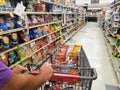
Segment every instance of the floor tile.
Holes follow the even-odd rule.
[[[93,80],[92,90],[106,90],[106,84],[111,84],[109,85],[117,86],[117,81],[112,65],[110,61],[110,58],[108,54],[107,49],[105,44],[103,35],[96,23],[92,22],[88,22],[87,25],[74,36],[72,36],[74,37],[70,39],[72,40],[70,40],[65,44],[79,44],[83,45],[83,47],[87,56],[92,67],[96,68],[96,70],[98,74],[98,79],[94,81]]]

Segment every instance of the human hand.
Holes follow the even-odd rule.
[[[40,75],[42,75],[44,77],[45,81],[49,80],[50,78],[53,74],[53,70],[51,66],[53,66],[47,62],[44,64],[43,65],[40,69]]]
[[[15,73],[20,74],[24,71],[28,70],[28,69],[22,66],[19,65],[15,67],[11,70]]]

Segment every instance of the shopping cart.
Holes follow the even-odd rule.
[[[77,67],[90,68],[91,67],[89,63],[88,59],[83,49],[82,45],[70,45],[69,48],[70,49],[68,49],[68,45],[62,45],[61,47],[60,45],[60,49],[62,47],[67,47],[67,49],[65,50],[62,51],[63,54],[59,55],[56,53],[56,52],[60,50],[58,46],[58,50],[53,54],[52,55],[51,61],[49,61],[53,64],[61,64],[59,65],[63,64],[64,66],[64,64],[68,65],[72,65],[70,64],[77,66]],[[63,58],[60,57],[64,57],[64,61]],[[64,53],[63,51],[64,51],[66,52]],[[59,56],[59,60],[58,58]],[[67,50],[69,51],[66,51]]]
[[[39,89],[40,90],[91,90],[92,82],[94,80],[97,78],[97,74],[95,69],[94,68],[84,69],[79,67],[75,68],[70,68],[62,66],[59,67],[66,70],[68,69],[68,71],[66,72],[70,72],[69,73],[63,72],[65,73],[61,72],[63,73],[59,72],[55,72],[49,81],[50,82],[48,82]],[[57,67],[58,69],[58,66]]]
[[[93,80],[97,79],[97,74],[95,69],[90,66],[89,62],[85,53],[82,46],[81,47],[80,46],[77,54],[73,53],[70,53],[70,56],[73,55],[72,58],[72,59],[77,61],[76,63],[72,63],[72,65],[67,63],[68,61],[67,59],[66,61],[60,60],[64,62],[62,64],[60,63],[54,63],[59,61],[57,59],[56,61],[55,55],[57,54],[52,55],[52,60],[49,62],[52,62],[54,71],[55,71],[54,73],[48,82],[46,82],[43,86],[38,89],[41,90],[91,90],[92,82]],[[69,46],[69,48],[71,48],[74,46]],[[67,53],[66,55],[66,60],[67,58]],[[69,54],[68,55],[69,57]]]

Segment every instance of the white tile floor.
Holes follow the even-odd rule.
[[[105,44],[103,35],[100,29],[97,25],[96,23],[92,22],[88,22],[86,26],[82,29],[74,36],[73,35],[73,39],[72,37],[71,40],[66,43],[69,44],[79,44],[83,45],[83,47],[87,56],[92,67],[96,68],[98,75],[98,76],[97,80],[94,81],[92,86],[92,90],[106,90],[105,85],[107,84],[117,86],[117,80],[111,64],[109,55],[108,54],[107,49]]]

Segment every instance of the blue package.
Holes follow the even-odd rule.
[[[41,31],[42,36],[46,35],[47,34],[46,30],[42,30],[44,31]]]
[[[19,17],[18,16],[17,24],[17,28],[19,28],[23,27],[23,20]]]
[[[30,30],[30,38],[33,39],[34,39],[40,36],[41,34],[38,30],[38,28],[34,28]]]
[[[17,28],[19,28],[23,27],[22,22],[23,21],[17,21]]]
[[[5,22],[4,23],[0,23],[0,28],[2,31],[6,31],[7,30],[7,26]]]
[[[14,45],[17,45],[18,43],[18,41],[12,41],[13,46]]]
[[[0,28],[2,31],[6,31],[7,30],[7,26],[4,18],[2,17],[0,17]]]
[[[29,33],[30,39],[31,41],[33,38],[33,36],[31,32]]]
[[[10,48],[10,45],[8,45],[4,44],[3,47],[3,48],[7,49]]]
[[[8,20],[10,21],[6,21],[7,28],[8,30],[13,29],[14,29],[14,21],[12,20]]]

